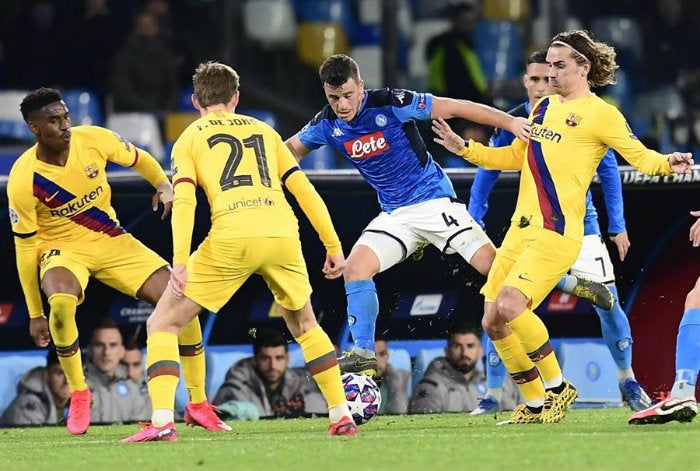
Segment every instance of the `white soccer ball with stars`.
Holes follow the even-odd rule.
[[[381,398],[380,389],[374,380],[370,377],[363,374],[347,373],[342,376],[342,381],[348,405],[351,413],[356,424],[360,425],[365,423],[371,419],[378,413],[381,403]]]

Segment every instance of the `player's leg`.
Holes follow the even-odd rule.
[[[79,254],[63,246],[63,248],[48,250],[42,255],[41,286],[48,300],[50,308],[49,317],[49,330],[56,348],[57,354],[71,391],[71,399],[66,427],[71,434],[82,434],[87,431],[90,421],[91,394],[85,381],[77,325],[75,317],[78,303],[82,301],[84,289],[87,285],[89,274],[84,264],[84,254]]]
[[[508,247],[510,256],[516,260],[503,282],[503,287],[497,295],[496,302],[499,315],[506,319],[508,327],[514,332],[528,356],[534,363],[541,376],[546,395],[541,417],[543,422],[555,422],[561,420],[577,396],[575,388],[564,379],[545,326],[541,320],[533,311],[549,293],[559,279],[566,273],[580,251],[580,243],[560,236],[554,232],[531,227],[515,229],[513,239],[506,238],[503,245]],[[498,342],[494,340],[494,344],[498,347]],[[485,294],[489,295],[485,287]],[[507,365],[506,359],[501,357]]]
[[[636,425],[647,424],[665,423],[670,421],[691,422],[697,414],[697,401],[695,397],[695,392],[698,374],[700,367],[700,277],[694,287],[687,295],[685,305],[685,310],[678,329],[675,362],[676,369],[674,383],[670,394],[659,402],[644,410],[635,413],[628,419],[628,423]]]
[[[286,325],[300,346],[308,370],[318,385],[328,405],[331,424],[329,431],[329,435],[354,435],[357,430],[349,410],[341,380],[340,370],[334,347],[329,337],[317,322],[309,300],[311,289],[305,263],[301,254],[300,241],[292,239],[282,239],[266,244],[265,251],[269,256],[269,261],[261,266],[259,271],[265,280],[282,312]]]
[[[640,410],[647,408],[651,404],[651,400],[636,379],[632,367],[632,338],[631,329],[628,318],[620,306],[616,287],[614,283],[615,278],[613,265],[606,246],[599,235],[593,234],[584,237],[580,254],[571,269],[572,274],[606,285],[613,294],[615,301],[610,309],[604,309],[594,305],[594,308],[600,319],[602,335],[613,359],[617,366],[620,391],[625,397],[631,409]]]
[[[408,228],[405,220],[408,212],[408,208],[403,208],[390,215],[383,212],[373,220],[363,232],[348,256],[343,274],[347,299],[348,321],[354,344],[352,350],[343,354],[339,360],[341,371],[367,374],[373,376],[377,370],[374,348],[375,328],[379,307],[376,289],[373,278],[377,274],[401,262],[425,242]]]
[[[687,296],[685,306],[685,311],[678,330],[676,353],[676,375],[671,395],[673,397],[685,397],[694,396],[700,363],[700,277],[694,287]]]
[[[185,296],[176,298],[171,291],[166,290],[161,297],[147,322],[148,337],[147,342],[147,366],[148,389],[152,407],[151,423],[140,431],[121,441],[126,443],[150,441],[169,441],[178,439],[174,423],[174,413],[175,391],[180,378],[180,368],[178,342],[178,336],[182,329],[201,311],[202,307]]]
[[[349,355],[345,355],[344,360],[343,371],[350,372],[359,372],[371,375],[376,374],[376,361],[374,353],[374,346],[375,326],[379,308],[376,287],[372,278],[379,270],[380,263],[374,251],[366,245],[362,245],[360,240],[353,248],[346,261],[346,266],[343,274],[344,278],[347,301],[348,322],[354,345]]]
[[[162,258],[131,235],[118,237],[117,245],[111,251],[112,255],[104,262],[105,266],[96,276],[101,281],[126,294],[147,301],[155,306],[162,294],[167,289],[170,276],[170,269]],[[202,404],[206,402],[205,378],[206,372],[205,357],[199,320],[196,318],[184,327],[178,338],[183,374],[192,404],[200,404],[206,414],[202,419],[209,418],[203,426],[210,430],[222,430],[218,425],[223,423],[211,410],[211,406]],[[212,427],[205,426],[210,422]]]
[[[478,407],[471,412],[470,415],[477,415],[495,413],[499,411],[507,369],[498,354],[492,340],[487,334],[482,340],[486,359],[486,366],[485,364],[487,383],[487,389],[486,396],[480,399]]]

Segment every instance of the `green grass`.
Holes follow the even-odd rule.
[[[671,423],[663,425],[631,426],[625,422],[630,410],[621,409],[579,409],[570,411],[563,423],[543,425],[496,426],[493,417],[474,417],[464,414],[452,414],[417,416],[381,416],[360,427],[360,435],[353,437],[326,437],[327,419],[305,419],[230,423],[235,431],[227,433],[212,433],[178,424],[179,441],[167,443],[121,444],[119,440],[137,431],[136,425],[92,426],[85,436],[70,436],[63,427],[50,427],[0,430],[0,462],[3,470],[22,471],[60,470],[65,471],[100,470],[138,471],[217,470],[382,470],[463,470],[610,471],[700,470],[700,420],[687,424]],[[497,419],[505,421],[506,414],[502,412]]]

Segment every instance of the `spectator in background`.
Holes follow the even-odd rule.
[[[448,15],[452,22],[451,29],[430,39],[427,44],[425,54],[429,66],[428,87],[432,93],[457,99],[463,99],[491,105],[492,101],[489,92],[489,86],[476,51],[474,33],[480,14],[478,5],[472,1],[462,1],[449,6]],[[466,139],[471,139],[486,144],[493,128],[462,119],[454,119],[449,121],[454,130]],[[435,145],[430,151],[444,154],[444,150]],[[432,145],[433,140],[425,140]]]
[[[487,392],[486,376],[483,370],[477,367],[483,356],[480,329],[465,322],[456,322],[448,330],[448,343],[445,349],[445,356],[436,358],[429,365],[423,378],[414,391],[408,406],[408,412],[413,414],[424,413],[455,412],[470,412],[478,407],[479,401]],[[504,385],[501,401],[501,409],[506,410],[512,409],[521,401],[518,389],[509,377]]]
[[[16,88],[23,89],[58,83],[57,71],[62,44],[60,21],[55,0],[30,0],[23,3],[19,18],[9,27],[3,43],[2,58],[2,87],[7,88]]]
[[[120,363],[126,367],[128,371],[128,377],[141,388],[146,388],[146,377],[143,359],[143,350],[138,344],[135,339],[131,338],[124,342],[124,354]]]
[[[2,415],[0,419],[0,426],[15,426],[59,424],[63,422],[70,397],[70,391],[66,377],[60,365],[55,348],[50,348],[47,353],[46,366],[33,368],[23,375],[19,382],[18,389],[18,394]]]
[[[65,31],[64,44],[59,65],[61,85],[68,88],[85,88],[93,90],[102,96],[107,93],[111,62],[119,46],[124,38],[124,25],[120,25],[120,19],[113,14],[107,0],[84,0],[80,13],[68,22]]]
[[[389,357],[390,353],[386,339],[377,337],[375,341],[375,352],[377,360],[377,373],[374,378],[380,387],[382,402],[378,413],[382,415],[387,414],[406,414],[408,406],[407,387],[411,373],[409,370],[399,370],[393,367],[389,362]]]
[[[144,5],[143,10],[153,15],[157,21],[160,35],[163,40],[170,46],[175,46],[175,26],[170,4],[168,0],[146,0]]]
[[[177,107],[179,97],[178,68],[174,52],[160,34],[158,19],[149,11],[141,11],[135,17],[132,30],[123,46],[117,53],[113,61],[110,82],[113,101],[114,112],[148,112],[160,115]]]
[[[88,361],[85,365],[85,379],[92,392],[91,423],[108,423],[146,420],[150,417],[151,409],[148,394],[132,381],[130,381],[128,368],[121,363],[125,352],[121,332],[114,320],[109,318],[104,318],[96,327],[93,332],[88,347]]]
[[[228,411],[232,404],[225,404],[231,401],[246,402],[252,404],[256,407],[260,417],[275,418],[292,418],[306,416],[311,414],[328,415],[328,407],[316,383],[305,368],[288,368],[289,358],[287,340],[281,332],[273,330],[259,330],[253,344],[253,356],[236,362],[228,371],[224,382],[219,389],[213,403]]]

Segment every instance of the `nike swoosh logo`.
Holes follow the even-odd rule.
[[[59,193],[61,191],[58,191],[49,197],[46,197],[44,201],[48,203],[49,202],[55,198]]]
[[[520,279],[526,281],[532,282],[532,280],[528,278],[525,277],[524,274],[519,274],[518,277]]]

